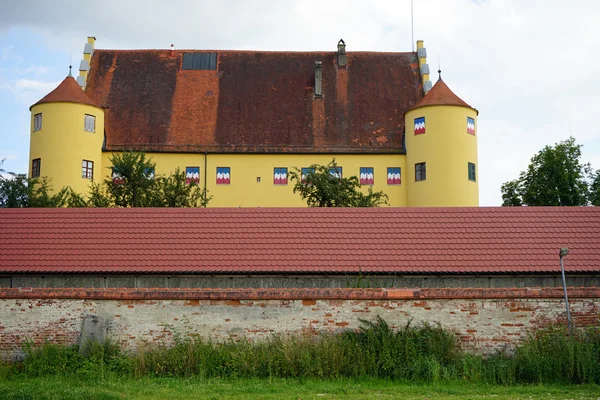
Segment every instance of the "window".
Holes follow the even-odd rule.
[[[360,170],[360,184],[363,185],[373,185],[374,183],[374,168],[372,167],[361,167]]]
[[[117,172],[116,171],[114,166],[112,169],[112,182],[117,185],[121,185],[125,183],[125,181],[124,177]]]
[[[93,162],[88,160],[82,160],[82,178],[91,179],[93,179]]]
[[[400,185],[401,183],[401,168],[397,167],[392,167],[387,169],[387,184],[390,185]]]
[[[145,168],[144,173],[147,179],[154,179],[155,175],[155,173],[154,168]]]
[[[415,164],[415,180],[418,181],[422,181],[426,180],[426,164],[427,163],[424,162]]]
[[[230,184],[230,167],[217,167],[217,172],[216,183],[219,184]]]
[[[338,167],[330,167],[329,170],[330,174],[337,178],[341,180],[343,175],[342,174],[342,167]]]
[[[42,114],[40,113],[34,115],[33,127],[33,131],[37,131],[42,129]]]
[[[216,70],[217,53],[187,52],[189,53],[184,53],[183,57],[182,70]]]
[[[314,168],[301,168],[301,182],[304,183],[308,174],[313,173],[314,173]]]
[[[468,179],[471,181],[475,182],[476,180],[476,167],[474,163],[470,163],[469,161],[468,166]]]
[[[41,168],[41,159],[39,158],[32,160],[32,169],[31,176],[32,178],[36,178],[40,176]]]
[[[470,134],[475,135],[475,122],[473,118],[469,117],[467,117],[467,133]]]
[[[287,168],[274,168],[274,179],[273,183],[276,185],[286,185],[288,184],[287,173]]]
[[[88,132],[95,132],[95,116],[91,115],[85,114],[84,119],[84,130]]]
[[[200,168],[198,167],[186,167],[186,184],[189,184],[194,183],[199,184],[199,180]]]
[[[414,134],[416,135],[425,133],[425,117],[414,118]]]

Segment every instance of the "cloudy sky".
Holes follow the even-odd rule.
[[[168,48],[172,42],[178,48],[289,50],[335,50],[337,41],[343,37],[349,50],[411,51],[410,0],[295,0],[170,0],[109,0],[90,2],[67,0],[22,0],[3,2],[0,18],[0,160],[5,159],[4,168],[16,172],[28,172],[29,106],[55,87],[67,75],[70,56],[78,67],[86,36],[97,36],[97,48]],[[531,157],[544,146],[574,136],[583,147],[583,158],[600,170],[600,129],[596,126],[600,96],[600,3],[594,0],[414,0],[414,36],[425,41],[430,66],[436,70],[439,58],[445,81],[455,93],[480,111],[478,122],[480,205],[501,205],[500,187],[503,182],[513,179],[527,166]]]

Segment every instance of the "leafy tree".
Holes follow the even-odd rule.
[[[334,158],[328,165],[322,165],[314,164],[310,166],[309,171],[304,177],[302,171],[296,168],[290,172],[290,179],[296,182],[292,191],[299,193],[304,201],[305,199],[309,207],[376,207],[387,203],[388,196],[382,191],[374,192],[370,186],[366,195],[360,190],[361,186],[359,180],[356,176],[347,177],[339,177],[334,173],[339,169]]]
[[[589,200],[592,205],[596,206],[600,206],[600,170],[598,170],[590,176],[592,182],[590,186],[589,196]]]
[[[106,179],[100,184],[92,184],[88,202],[90,206],[99,207],[194,207],[201,206],[206,207],[212,196],[208,196],[196,183],[186,183],[185,173],[177,168],[175,172],[169,176],[154,176],[155,163],[146,157],[145,153],[132,152],[116,153],[111,159],[112,167],[112,177]]]
[[[501,188],[503,202],[502,206],[516,206],[520,205],[537,206],[579,206],[588,204],[588,184],[585,177],[589,172],[590,168],[589,164],[581,164],[581,145],[576,144],[574,137],[570,138],[553,146],[546,146],[532,158],[531,162],[526,171],[521,172],[518,179],[504,183]]]

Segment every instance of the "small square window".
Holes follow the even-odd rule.
[[[192,183],[199,184],[200,168],[198,167],[186,167],[186,184],[190,184]]]
[[[360,184],[363,185],[373,185],[374,183],[374,168],[372,167],[361,167],[360,170]]]
[[[273,183],[276,185],[288,185],[287,168],[274,168],[274,179]]]
[[[467,117],[467,133],[473,135],[475,135],[475,122],[473,118],[469,117]]]
[[[114,166],[112,169],[112,182],[117,185],[121,185],[125,183],[125,180],[123,176],[117,172],[116,171]]]
[[[314,173],[314,168],[310,168],[304,167],[306,168],[301,168],[301,181],[303,184],[306,180],[306,178],[310,173]]]
[[[414,118],[414,135],[423,134],[426,132],[425,129],[425,117]]]
[[[387,184],[390,185],[400,185],[401,183],[401,168],[397,167],[390,167],[392,168],[387,168]]]
[[[217,172],[216,183],[219,184],[230,184],[230,167],[217,167]]]
[[[95,132],[95,116],[91,115],[85,114],[84,119],[84,130],[88,132]]]
[[[86,160],[82,160],[82,178],[91,179],[93,179],[93,161]]]
[[[40,113],[34,115],[33,127],[33,131],[38,131],[42,129],[42,114]]]
[[[32,171],[31,176],[32,178],[36,178],[40,176],[41,168],[41,159],[39,158],[37,159],[32,160]]]
[[[415,180],[418,181],[422,181],[426,180],[426,164],[427,163],[424,162],[415,164]]]
[[[468,162],[468,179],[471,181],[475,182],[476,180],[476,165],[473,163]]]
[[[342,167],[338,167],[330,167],[329,170],[330,174],[337,178],[341,180],[343,176],[342,171]]]

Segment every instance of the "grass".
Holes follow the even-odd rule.
[[[460,382],[449,382],[434,385],[399,383],[388,380],[365,379],[357,380],[342,379],[332,380],[262,379],[247,379],[243,378],[231,379],[167,378],[118,379],[113,377],[100,383],[93,380],[81,380],[73,378],[40,377],[42,378],[23,378],[0,381],[0,398],[5,399],[78,399],[86,400],[101,399],[296,399],[420,399],[565,399],[598,399],[600,387],[595,385],[577,386],[531,385],[501,386]]]

